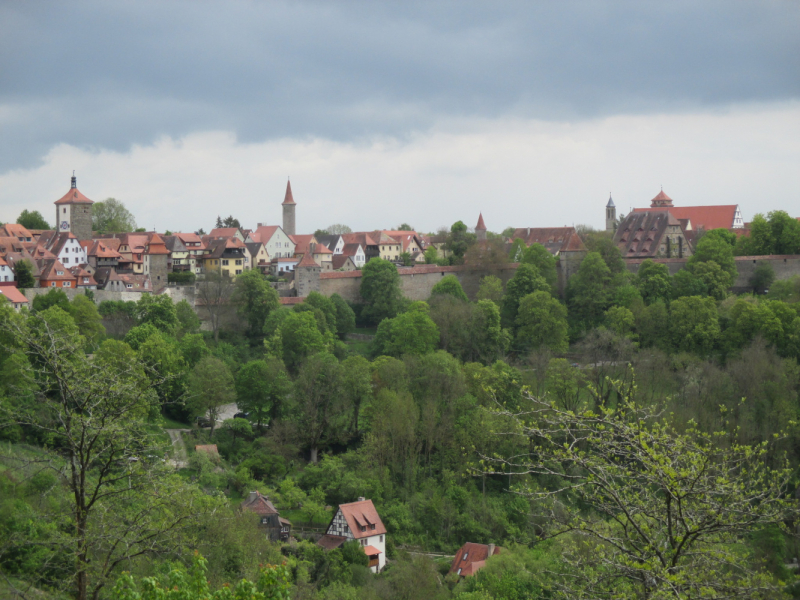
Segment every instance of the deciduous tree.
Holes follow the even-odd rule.
[[[230,370],[224,362],[212,355],[204,358],[195,366],[190,375],[189,380],[188,396],[186,402],[192,416],[196,417],[207,416],[211,423],[211,431],[212,435],[222,407],[235,402],[236,394],[234,380]]]
[[[360,289],[360,294],[365,304],[361,314],[372,323],[377,324],[384,319],[395,317],[402,308],[402,298],[400,290],[399,276],[396,266],[389,261],[376,257],[370,260],[363,268]]]
[[[523,297],[519,305],[516,321],[515,349],[521,353],[546,347],[555,353],[565,352],[568,348],[567,308],[546,291],[537,291]]]
[[[138,228],[134,217],[121,201],[109,197],[106,201],[96,202],[92,205],[92,230],[104,234],[132,232]]]

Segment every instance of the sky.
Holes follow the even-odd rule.
[[[279,222],[287,177],[291,177],[299,234],[341,222],[358,231],[393,227],[405,222],[424,232],[461,220],[473,227],[481,211],[490,230],[586,224],[603,228],[605,205],[611,193],[620,212],[649,203],[662,187],[678,205],[739,204],[747,221],[756,213],[782,209],[800,217],[800,5],[794,1],[615,2],[525,1],[490,2],[465,0],[413,2],[105,1],[0,3],[0,222],[13,221],[23,209],[38,210],[51,221],[54,201],[66,193],[74,169],[80,190],[95,201],[113,197],[123,202],[147,230],[209,230],[218,216],[233,215],[246,227]]]

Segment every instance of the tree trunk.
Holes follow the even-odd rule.
[[[318,463],[318,449],[315,445],[310,448],[310,462],[314,464]]]

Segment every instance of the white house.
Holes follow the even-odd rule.
[[[15,277],[14,272],[5,260],[0,256],[0,282],[15,282]]]
[[[347,541],[354,540],[360,544],[369,558],[369,566],[373,573],[379,572],[384,568],[386,560],[385,551],[386,530],[371,500],[361,497],[355,502],[340,505],[330,523],[324,536],[318,541],[318,545],[327,550],[337,548]]]
[[[38,241],[38,244],[54,254],[62,264],[68,268],[79,265],[86,264],[88,262],[86,250],[80,243],[77,237],[72,232],[44,232]]]
[[[268,254],[272,259],[277,258],[288,258],[294,256],[296,245],[284,231],[280,226],[265,226],[259,223],[255,231],[249,233],[245,242],[248,243],[260,242],[264,245]]]

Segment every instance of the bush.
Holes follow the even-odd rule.
[[[195,283],[196,279],[196,275],[191,272],[172,272],[168,274],[168,282],[173,283],[187,285],[191,285]]]

